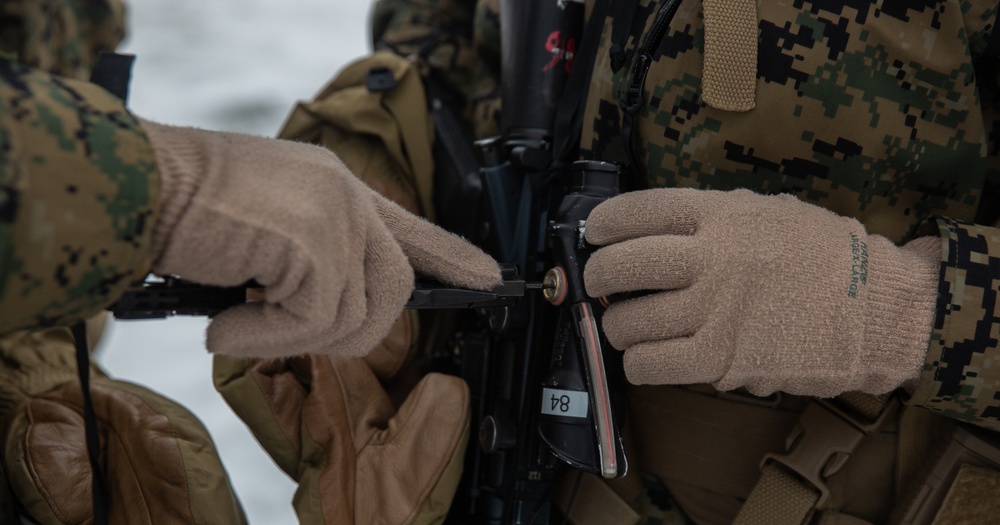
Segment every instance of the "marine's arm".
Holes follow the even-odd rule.
[[[10,60],[0,60],[0,140],[0,188],[0,331],[5,333],[18,328],[63,325],[91,316],[115,300],[126,287],[150,269],[149,250],[156,213],[158,181],[153,151],[138,121],[126,111],[121,101],[93,84],[51,75]]]
[[[35,72],[15,62],[2,62],[5,146],[2,159],[3,204],[0,266],[3,278],[0,327],[4,332],[20,328],[69,324],[100,311],[149,270],[212,285],[234,285],[254,280],[266,287],[265,300],[225,310],[209,326],[209,350],[258,357],[312,353],[367,353],[394,321],[410,293],[414,270],[449,281],[488,290],[500,276],[495,262],[472,245],[382,200],[358,180],[333,153],[318,147],[286,141],[160,125],[132,118],[117,100],[93,85]],[[436,239],[429,251],[403,237],[416,233]]]
[[[645,294],[612,304],[602,320],[611,343],[625,351],[625,368],[632,383],[673,384],[710,382],[723,391],[743,387],[762,395],[776,391],[827,397],[856,389],[878,395],[904,386],[912,395],[909,402],[991,429],[1000,429],[998,350],[997,290],[1000,277],[1000,229],[938,218],[915,240],[899,247],[883,237],[866,233],[862,225],[787,196],[763,196],[744,191],[713,192],[663,189],[624,195],[597,208],[588,221],[587,234],[589,241],[606,246],[592,256],[586,269],[588,291],[596,297],[631,291]]]
[[[940,412],[947,416],[1000,431],[1000,371],[996,365],[1000,362],[998,295],[1000,284],[1000,232],[997,228],[938,218],[927,233],[940,235],[942,239],[941,261],[936,310],[927,353],[918,384],[908,402]]]
[[[1000,232],[995,197],[987,188],[980,204],[975,224],[946,218],[937,218],[927,224],[921,234],[942,238],[936,307],[926,358],[908,403],[925,407],[953,418],[1000,431],[1000,367],[994,366],[1000,358],[1000,316],[998,312],[997,293],[1000,286]],[[985,70],[979,72],[980,98],[985,119],[995,127],[1000,106],[1000,85],[995,74],[988,74],[996,60],[998,36],[993,34],[999,4],[994,0],[968,2],[962,12],[971,54]],[[989,144],[990,176],[995,179],[999,160],[994,144]]]

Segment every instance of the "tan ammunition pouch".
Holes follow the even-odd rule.
[[[367,184],[414,213],[434,220],[433,187],[434,165],[432,151],[434,133],[421,77],[415,66],[407,60],[388,52],[379,52],[349,65],[321,90],[313,101],[298,104],[287,120],[279,137],[318,144],[333,150],[351,170]]]
[[[976,516],[995,514],[1000,488],[1000,449],[993,436],[916,407],[904,407],[895,396],[883,399],[853,393],[830,401],[779,395],[764,398],[713,391],[710,387],[632,387],[627,428],[630,475],[610,483],[588,475],[579,484],[572,504],[567,506],[577,476],[568,475],[554,501],[563,512],[569,506],[570,520],[577,525],[638,523],[653,516],[664,523],[797,525],[809,523],[825,525],[984,523]],[[675,515],[650,508],[648,499],[640,497],[642,476],[650,476],[662,484],[679,508]]]
[[[959,423],[924,411],[919,411],[916,425],[925,430],[922,436],[931,436],[926,441],[929,445],[915,471],[912,481],[901,495],[889,523],[893,525],[960,525],[997,522],[1000,512],[1000,441],[996,435],[976,427]]]

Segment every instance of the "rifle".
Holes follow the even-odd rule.
[[[627,465],[618,430],[622,413],[614,395],[623,382],[620,352],[609,349],[596,320],[603,306],[585,295],[581,273],[591,249],[583,239],[586,218],[595,206],[618,193],[623,171],[619,165],[594,161],[569,162],[575,136],[558,123],[571,97],[564,96],[572,62],[582,72],[574,54],[582,32],[583,4],[578,2],[503,0],[501,6],[503,104],[502,135],[473,144],[441,93],[431,89],[430,110],[435,126],[435,202],[441,225],[476,242],[502,263],[505,283],[498,289],[475,297],[431,283],[418,285],[408,307],[460,308],[458,329],[445,347],[435,352],[433,368],[463,377],[470,387],[473,423],[478,427],[479,440],[469,444],[463,474],[446,524],[548,524],[555,518],[549,498],[562,475],[574,469],[611,478],[625,475]],[[233,289],[206,288],[169,277],[132,290],[112,308],[118,317],[161,317],[167,315],[209,315],[245,300],[252,283]],[[544,293],[527,293],[532,287]]]
[[[108,310],[119,320],[138,320],[161,319],[176,315],[212,317],[227,308],[258,299],[264,291],[259,284],[252,282],[232,287],[206,286],[176,277],[149,275],[142,283],[127,290]],[[514,278],[513,268],[500,268],[504,279],[497,287],[490,291],[481,291],[446,287],[433,281],[418,280],[405,307],[412,309],[462,309],[503,307],[514,304],[530,290],[543,288],[541,283],[528,283]]]
[[[435,125],[435,202],[440,224],[478,243],[527,282],[543,281],[544,298],[535,293],[512,305],[479,312],[465,312],[456,333],[438,356],[438,369],[463,376],[471,389],[473,426],[479,424],[479,442],[468,446],[464,474],[446,524],[548,524],[554,517],[549,499],[562,473],[574,469],[611,478],[625,475],[627,465],[618,430],[622,414],[615,395],[623,383],[621,353],[608,348],[594,316],[603,307],[584,293],[581,271],[591,250],[583,239],[586,218],[597,204],[618,193],[623,171],[617,164],[584,160],[567,165],[576,138],[567,124],[576,110],[564,91],[574,58],[583,27],[583,4],[573,2],[506,0],[501,2],[502,82],[502,135],[477,142],[474,152],[460,123],[431,86],[431,112]],[[573,89],[586,89],[581,81],[589,71],[582,70]]]

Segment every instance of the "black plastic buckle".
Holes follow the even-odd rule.
[[[373,93],[380,92],[385,92],[394,89],[397,85],[396,81],[392,72],[388,67],[382,66],[377,66],[370,69],[366,77],[366,85],[368,90]]]

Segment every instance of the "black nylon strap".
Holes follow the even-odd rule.
[[[123,101],[127,100],[132,65],[135,59],[134,55],[122,54],[107,52],[101,52],[98,59],[91,73],[90,82],[102,87]]]
[[[109,505],[107,485],[103,470],[100,463],[100,438],[98,430],[96,414],[94,410],[90,393],[90,356],[86,336],[86,326],[84,320],[73,325],[71,330],[75,341],[76,355],[76,361],[82,394],[87,452],[92,472],[91,484],[94,525],[106,525],[108,521],[108,513]]]
[[[612,28],[612,42],[610,50],[610,60],[612,72],[617,73],[627,62],[627,57],[625,52],[625,48],[637,5],[640,0],[614,0]]]
[[[630,160],[631,187],[626,189],[630,191],[645,189],[648,185],[648,180],[642,163],[638,157],[639,153],[635,137],[637,117],[645,102],[643,95],[647,75],[654,58],[654,52],[658,49],[669,30],[670,24],[679,7],[681,0],[662,0],[658,9],[654,25],[636,52],[638,56],[634,62],[630,83],[621,90],[619,103],[622,114],[622,135]]]
[[[104,525],[108,524],[109,504],[109,492],[106,478],[100,462],[100,438],[97,425],[97,420],[90,395],[90,353],[87,346],[85,321],[74,324],[71,330],[75,340],[77,368],[82,392],[86,445],[92,472],[91,486],[92,490],[94,525]],[[135,57],[131,55],[108,52],[101,52],[91,74],[90,81],[120,98],[123,102],[127,101],[131,70]]]

